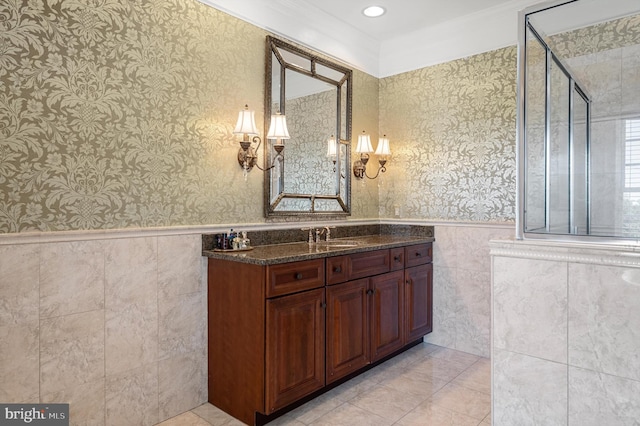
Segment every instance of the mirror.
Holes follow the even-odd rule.
[[[265,216],[313,214],[318,215],[350,215],[350,150],[352,94],[352,71],[342,66],[275,38],[267,35],[265,97],[265,126],[270,123],[271,115],[280,113],[286,116],[290,139],[286,140],[283,155],[279,156],[273,147],[276,141],[268,138],[264,145],[267,167],[271,167],[266,174],[265,185]]]

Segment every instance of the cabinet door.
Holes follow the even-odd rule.
[[[406,323],[407,335],[406,341],[411,342],[422,337],[432,331],[432,320],[433,264],[425,264],[423,265],[406,269],[405,274],[406,281],[405,290]]]
[[[267,300],[266,373],[266,414],[269,414],[323,387],[325,382],[325,359],[324,355],[325,345],[325,289],[321,288],[274,299]]]
[[[363,367],[369,363],[369,354],[368,297],[367,293],[369,279],[363,279],[327,287],[327,355],[326,359],[327,375],[327,384],[337,380]]]
[[[403,309],[404,297],[404,274],[401,270],[373,277],[370,280],[372,294],[370,295],[372,300],[371,307],[371,357],[373,362],[401,348],[404,343],[403,337],[404,315]]]

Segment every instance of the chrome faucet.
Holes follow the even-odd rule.
[[[325,235],[325,240],[330,242],[331,238],[331,229],[333,229],[336,227],[324,226],[322,229],[313,227],[307,228],[300,228],[304,231],[308,231],[308,244],[318,243],[322,242],[321,235]]]
[[[331,232],[330,229],[332,229],[328,226],[325,226],[324,229],[325,235],[325,239],[326,241],[330,241],[330,236]]]
[[[308,242],[309,244],[313,244],[314,242],[314,230],[316,234],[316,238],[317,240],[317,235],[319,231],[312,227],[309,228],[303,228],[300,230],[307,231],[308,231]]]

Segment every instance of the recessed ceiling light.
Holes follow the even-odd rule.
[[[386,13],[386,11],[383,7],[379,6],[369,6],[362,11],[363,14],[368,17],[377,17],[381,16]]]

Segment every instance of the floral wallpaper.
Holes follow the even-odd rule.
[[[45,1],[7,0],[0,5],[0,77],[0,135],[0,232],[139,227],[181,224],[196,224],[228,220],[239,215],[258,219],[262,213],[261,205],[237,202],[232,196],[216,197],[222,188],[232,187],[259,198],[263,182],[253,179],[243,183],[240,167],[213,155],[218,151],[221,158],[233,158],[236,136],[231,133],[236,114],[245,102],[254,107],[262,105],[264,31],[194,1],[50,0]],[[247,42],[236,43],[240,37]]]
[[[363,131],[370,135],[374,150],[378,139],[379,119],[382,113],[379,109],[381,97],[380,92],[380,79],[361,72],[354,72],[353,79],[354,85],[351,156],[352,163],[357,157],[355,151],[358,137]],[[352,211],[365,217],[379,217],[379,187],[387,185],[389,181],[387,175],[374,180],[364,179],[360,180],[354,177],[350,164],[347,170],[350,174],[352,191],[351,197]],[[373,171],[377,161],[372,157],[368,170]],[[404,186],[405,182],[399,181],[398,185]]]
[[[628,46],[638,45],[640,38],[640,14],[626,17],[589,26],[576,30],[553,35],[544,39],[549,43],[552,50],[561,57],[574,57],[587,55]]]
[[[238,111],[246,104],[256,111],[257,126],[263,129],[265,31],[194,0],[39,0],[5,0],[0,3],[0,233],[235,223],[263,223],[263,205],[254,201],[263,199],[263,178],[261,172],[252,171],[245,182],[236,160],[238,136],[232,134]],[[354,217],[369,217],[370,208],[352,212]],[[366,88],[353,90],[366,96]]]
[[[238,137],[232,133],[238,110],[245,104],[256,110],[257,127],[262,128],[265,31],[194,0],[149,0],[133,2],[122,0],[4,0],[0,5],[0,233],[187,225],[264,221],[262,204],[263,176],[254,170],[245,181],[235,159]],[[394,217],[459,221],[512,221],[515,215],[515,120],[516,48],[511,47],[380,79],[354,69],[353,138],[365,130],[374,142],[384,133],[390,138],[392,155],[385,173],[375,180],[352,180],[352,218]],[[574,43],[570,34],[553,39],[557,48],[585,56],[613,43],[618,47],[637,44],[638,16],[581,29],[589,42]],[[369,167],[374,171],[377,163],[373,157]]]
[[[380,216],[393,217],[398,213],[402,218],[461,221],[512,221],[515,216],[516,47],[510,47],[382,79],[380,85],[380,132],[390,138],[392,157],[387,166],[390,184],[380,186]]]

